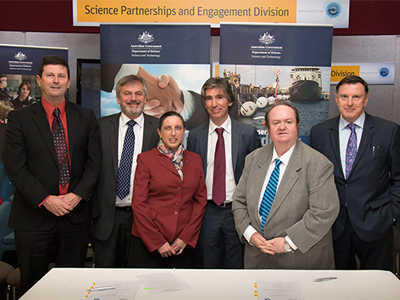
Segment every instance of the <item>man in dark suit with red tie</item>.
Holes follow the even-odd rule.
[[[236,232],[232,211],[232,196],[243,170],[246,155],[262,146],[255,127],[236,121],[229,116],[229,110],[234,104],[235,99],[229,82],[224,78],[210,78],[204,84],[201,92],[203,103],[210,117],[208,122],[190,131],[187,143],[187,149],[201,155],[206,182],[208,203],[207,203],[199,239],[199,246],[203,267],[209,269],[223,268],[236,269],[244,269],[244,249]]]
[[[340,213],[333,227],[333,233],[335,264],[337,269],[356,269],[356,255],[359,260],[361,269],[376,269],[391,270],[393,266],[393,219],[400,220],[400,128],[398,124],[367,114],[364,110],[369,100],[368,85],[361,77],[350,75],[341,80],[337,86],[335,96],[340,115],[313,127],[310,134],[311,146],[326,156],[334,165],[334,173],[336,186],[340,201]]]
[[[3,159],[7,174],[16,189],[9,220],[9,226],[15,230],[16,247],[21,274],[21,289],[24,293],[39,280],[48,270],[50,261],[54,256],[56,267],[84,267],[90,233],[91,207],[90,197],[96,183],[100,169],[101,152],[99,131],[95,115],[92,111],[65,100],[65,94],[70,84],[70,74],[67,62],[59,56],[51,55],[43,58],[36,78],[42,92],[42,101],[23,109],[12,111],[8,116],[8,122],[3,150]]]

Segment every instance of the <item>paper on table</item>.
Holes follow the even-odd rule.
[[[137,277],[141,282],[147,291],[148,290],[151,294],[156,294],[175,291],[186,290],[192,289],[180,276],[169,273],[156,273],[152,274],[138,275]]]
[[[135,299],[135,297],[140,286],[140,281],[97,281],[89,288],[93,288],[105,286],[109,287],[110,286],[115,286],[115,289],[110,290],[94,291],[88,291],[86,297],[87,300],[92,300],[96,299],[101,300],[113,300],[118,299],[131,300]]]
[[[304,296],[299,281],[267,281],[257,280],[257,283],[255,283],[255,292],[258,296],[258,299],[281,300],[304,300]]]

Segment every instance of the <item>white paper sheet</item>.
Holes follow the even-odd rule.
[[[106,287],[115,286],[115,289],[108,290],[94,291],[88,291],[87,296],[88,294],[87,300],[113,300],[117,299],[122,300],[134,300],[141,283],[140,281],[96,281],[93,288],[102,287]],[[91,288],[93,287],[89,287],[87,288]]]
[[[267,281],[257,280],[257,289],[258,299],[279,300],[304,300],[304,296],[299,281]]]
[[[157,273],[153,274],[139,275],[137,277],[141,282],[147,291],[152,294],[157,294],[161,293],[177,291],[186,290],[192,289],[180,276],[169,273]]]

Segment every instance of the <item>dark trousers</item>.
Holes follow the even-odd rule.
[[[95,255],[95,267],[102,268],[116,268],[127,267],[128,257],[131,251],[130,250],[132,234],[131,235],[133,220],[133,214],[131,208],[127,207],[128,208],[116,208],[113,228],[109,237],[106,241],[99,240],[93,237],[93,243]]]
[[[240,241],[237,233],[235,227],[233,215],[231,211],[232,207],[230,203],[225,207],[219,207],[209,201],[208,201],[203,219],[199,240],[199,247],[203,268],[210,269],[220,269],[224,268],[233,269],[244,269],[244,245]]]
[[[197,249],[190,249],[187,245],[181,254],[177,255],[173,255],[164,259],[157,250],[150,253],[145,245],[140,238],[132,235],[132,243],[131,247],[132,254],[129,258],[128,267],[131,268],[183,268],[192,269],[199,268],[200,264],[199,255]]]
[[[84,267],[90,235],[90,221],[79,224],[72,224],[66,216],[59,217],[54,228],[49,231],[27,231],[15,230],[15,239],[17,252],[21,275],[21,293],[23,294],[45,275],[48,272],[51,259],[54,258],[56,267]]]
[[[392,229],[380,239],[372,242],[364,242],[358,237],[351,224],[349,217],[347,216],[344,230],[339,238],[333,242],[334,247],[335,263],[336,269],[341,270],[352,270],[357,269],[356,260],[356,255],[360,263],[360,269],[375,269],[392,271],[393,267],[393,252],[394,248],[393,233]]]

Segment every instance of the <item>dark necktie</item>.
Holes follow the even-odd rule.
[[[130,191],[131,177],[133,156],[134,152],[135,140],[135,136],[134,132],[133,127],[136,123],[135,121],[131,120],[127,122],[128,128],[126,132],[124,142],[123,149],[118,170],[117,196],[122,200],[128,195]]]
[[[351,131],[346,150],[346,178],[347,179],[351,170],[357,154],[357,136],[355,130],[356,125],[352,123],[351,123],[346,126],[351,130]]]
[[[213,200],[218,206],[222,204],[225,200],[226,196],[226,171],[225,154],[225,150],[223,134],[223,128],[218,128],[214,130],[218,133],[218,138],[215,151],[214,164],[213,183],[213,187],[212,194]]]
[[[274,169],[271,175],[264,193],[262,201],[260,207],[259,213],[262,219],[261,222],[262,235],[264,236],[264,229],[266,221],[267,218],[271,208],[273,201],[275,197],[278,183],[280,171],[280,166],[281,162],[278,158],[275,161],[276,164]]]
[[[59,108],[55,108],[53,112],[54,118],[52,124],[52,131],[54,144],[56,151],[59,170],[59,182],[62,186],[66,186],[70,179],[70,175],[69,160],[67,144],[62,122],[60,118],[59,113],[60,112]]]

